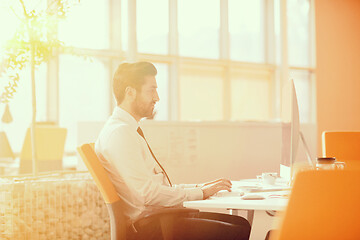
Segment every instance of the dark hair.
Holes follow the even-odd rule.
[[[123,101],[125,94],[125,89],[129,86],[134,88],[138,91],[141,91],[141,87],[144,83],[145,76],[154,76],[157,74],[157,70],[153,64],[149,62],[138,62],[134,63],[124,63],[120,64],[115,73],[113,79],[113,91],[118,105]]]

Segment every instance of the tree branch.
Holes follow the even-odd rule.
[[[25,17],[28,18],[30,17],[26,10],[26,8],[23,0],[19,0],[23,8]]]

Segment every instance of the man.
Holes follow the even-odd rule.
[[[119,66],[114,76],[113,83],[113,90],[117,103],[113,113],[102,130],[95,145],[95,149],[104,167],[108,171],[110,178],[125,206],[124,211],[130,222],[142,217],[146,213],[162,207],[181,206],[184,201],[206,199],[221,190],[231,191],[231,182],[226,179],[219,179],[208,183],[196,185],[172,185],[169,177],[151,150],[140,127],[139,123],[142,118],[153,116],[154,107],[159,98],[157,91],[156,75],[157,71],[153,64],[146,62],[131,63],[124,63]],[[203,229],[202,233],[194,233],[188,229],[189,236],[195,236],[200,239],[208,239],[212,237],[216,239],[223,238],[221,234],[227,234],[228,239],[248,239],[250,227],[248,222],[243,218],[224,214],[206,213],[200,213],[199,219],[209,219],[213,221],[200,220],[194,225],[189,223],[194,229]],[[147,234],[147,239],[152,238]],[[154,239],[158,239],[155,233]]]

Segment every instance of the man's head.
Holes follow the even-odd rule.
[[[152,116],[155,103],[160,100],[157,91],[157,86],[155,77],[157,73],[157,71],[154,65],[148,62],[139,62],[135,63],[124,63],[119,66],[114,75],[113,82],[113,89],[117,104],[134,116],[137,121],[144,117],[148,117]]]

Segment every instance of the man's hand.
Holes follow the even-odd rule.
[[[226,179],[218,179],[211,182],[205,183],[204,183],[201,188],[203,192],[203,199],[207,199],[209,197],[222,190],[226,190],[230,192],[232,184],[230,180]]]

